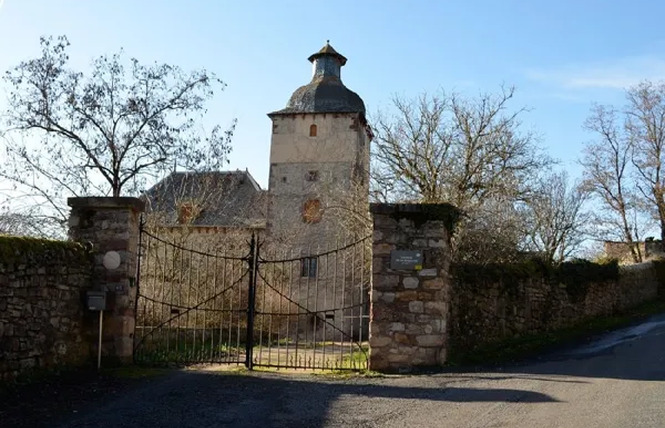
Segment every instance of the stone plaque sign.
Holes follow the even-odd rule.
[[[422,251],[412,250],[392,250],[391,255],[390,268],[398,270],[421,270],[423,261],[423,255]]]

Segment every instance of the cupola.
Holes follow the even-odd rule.
[[[269,114],[268,116],[288,114],[311,113],[358,113],[365,114],[365,105],[361,98],[354,92],[348,89],[341,81],[341,67],[346,64],[347,58],[339,53],[327,42],[325,46],[317,52],[311,55],[308,59],[313,65],[313,75],[310,83],[299,88],[293,93],[284,109]]]

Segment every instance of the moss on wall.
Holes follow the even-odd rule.
[[[485,265],[473,264],[460,264],[453,266],[453,275],[456,283],[475,288],[481,287],[486,284],[500,284],[500,290],[509,294],[515,294],[521,282],[528,280],[540,280],[544,279],[555,285],[563,284],[572,302],[578,302],[585,299],[590,284],[594,283],[617,280],[619,276],[619,270],[617,260],[612,260],[606,263],[596,263],[585,260],[574,260],[555,266],[549,265],[540,259],[530,259],[519,263],[507,264],[489,264]],[[665,265],[663,271],[665,276]]]
[[[457,264],[452,267],[453,271],[453,275],[457,282],[474,287],[478,287],[484,284],[497,282],[508,283],[514,282],[536,277],[549,276],[551,268],[538,259],[531,259],[520,263],[508,264],[502,264],[492,263],[483,265],[470,263],[466,264]]]
[[[508,265],[455,265],[452,272],[453,282],[451,293],[450,353],[471,353],[480,347],[487,346],[491,349],[498,349],[506,343],[531,335],[537,336],[584,323],[597,317],[616,314],[646,302],[665,297],[665,262],[648,263],[629,269],[620,268],[615,260],[604,263],[595,263],[584,260],[574,260],[554,267],[536,259]]]
[[[85,308],[84,301],[85,292],[92,287],[93,255],[89,248],[78,243],[26,237],[0,236],[0,340],[0,382],[12,380],[22,373],[28,373],[34,370],[51,369],[63,366],[86,364],[90,354],[92,316]]]
[[[20,237],[4,235],[0,235],[0,264],[4,264],[25,263],[29,260],[37,260],[57,254],[61,257],[64,256],[69,260],[88,260],[90,252],[88,248],[84,245],[76,242],[51,240],[47,239],[27,237]]]
[[[557,283],[566,285],[566,290],[572,302],[579,302],[585,299],[589,289],[589,285],[593,283],[599,283],[618,280],[619,276],[618,262],[614,260],[601,264],[592,262],[585,260],[573,260],[573,261],[560,264],[553,272],[553,278]]]

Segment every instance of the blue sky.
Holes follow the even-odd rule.
[[[665,37],[661,29],[665,3],[654,0],[612,1],[608,0],[546,1],[473,0],[459,1],[352,1],[318,2],[275,1],[58,0],[0,0],[0,72],[39,53],[39,36],[66,34],[71,41],[70,54],[73,66],[85,68],[95,56],[124,48],[127,54],[145,62],[168,62],[188,69],[205,68],[218,74],[229,86],[211,105],[207,128],[214,123],[229,124],[233,118],[238,118],[230,168],[248,168],[264,187],[267,182],[271,122],[265,114],[283,107],[294,90],[310,80],[311,67],[306,58],[323,46],[326,40],[349,59],[341,74],[345,84],[363,98],[370,114],[388,106],[392,95],[416,96],[424,91],[455,90],[469,95],[498,91],[502,84],[515,86],[518,90],[512,108],[528,107],[529,111],[522,116],[524,128],[540,135],[542,147],[575,177],[580,173],[575,161],[580,156],[582,144],[592,137],[581,128],[592,102],[623,104],[623,88],[647,78],[657,80],[665,77]]]

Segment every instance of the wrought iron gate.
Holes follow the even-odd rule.
[[[158,364],[228,363],[282,368],[363,370],[367,368],[367,344],[370,272],[370,238],[366,237],[327,251],[292,257],[289,250],[272,248],[254,234],[236,247],[224,244],[223,249],[209,244],[210,236],[201,235],[189,240],[172,231],[158,235],[142,228],[140,238],[137,310],[134,353],[136,362]]]

